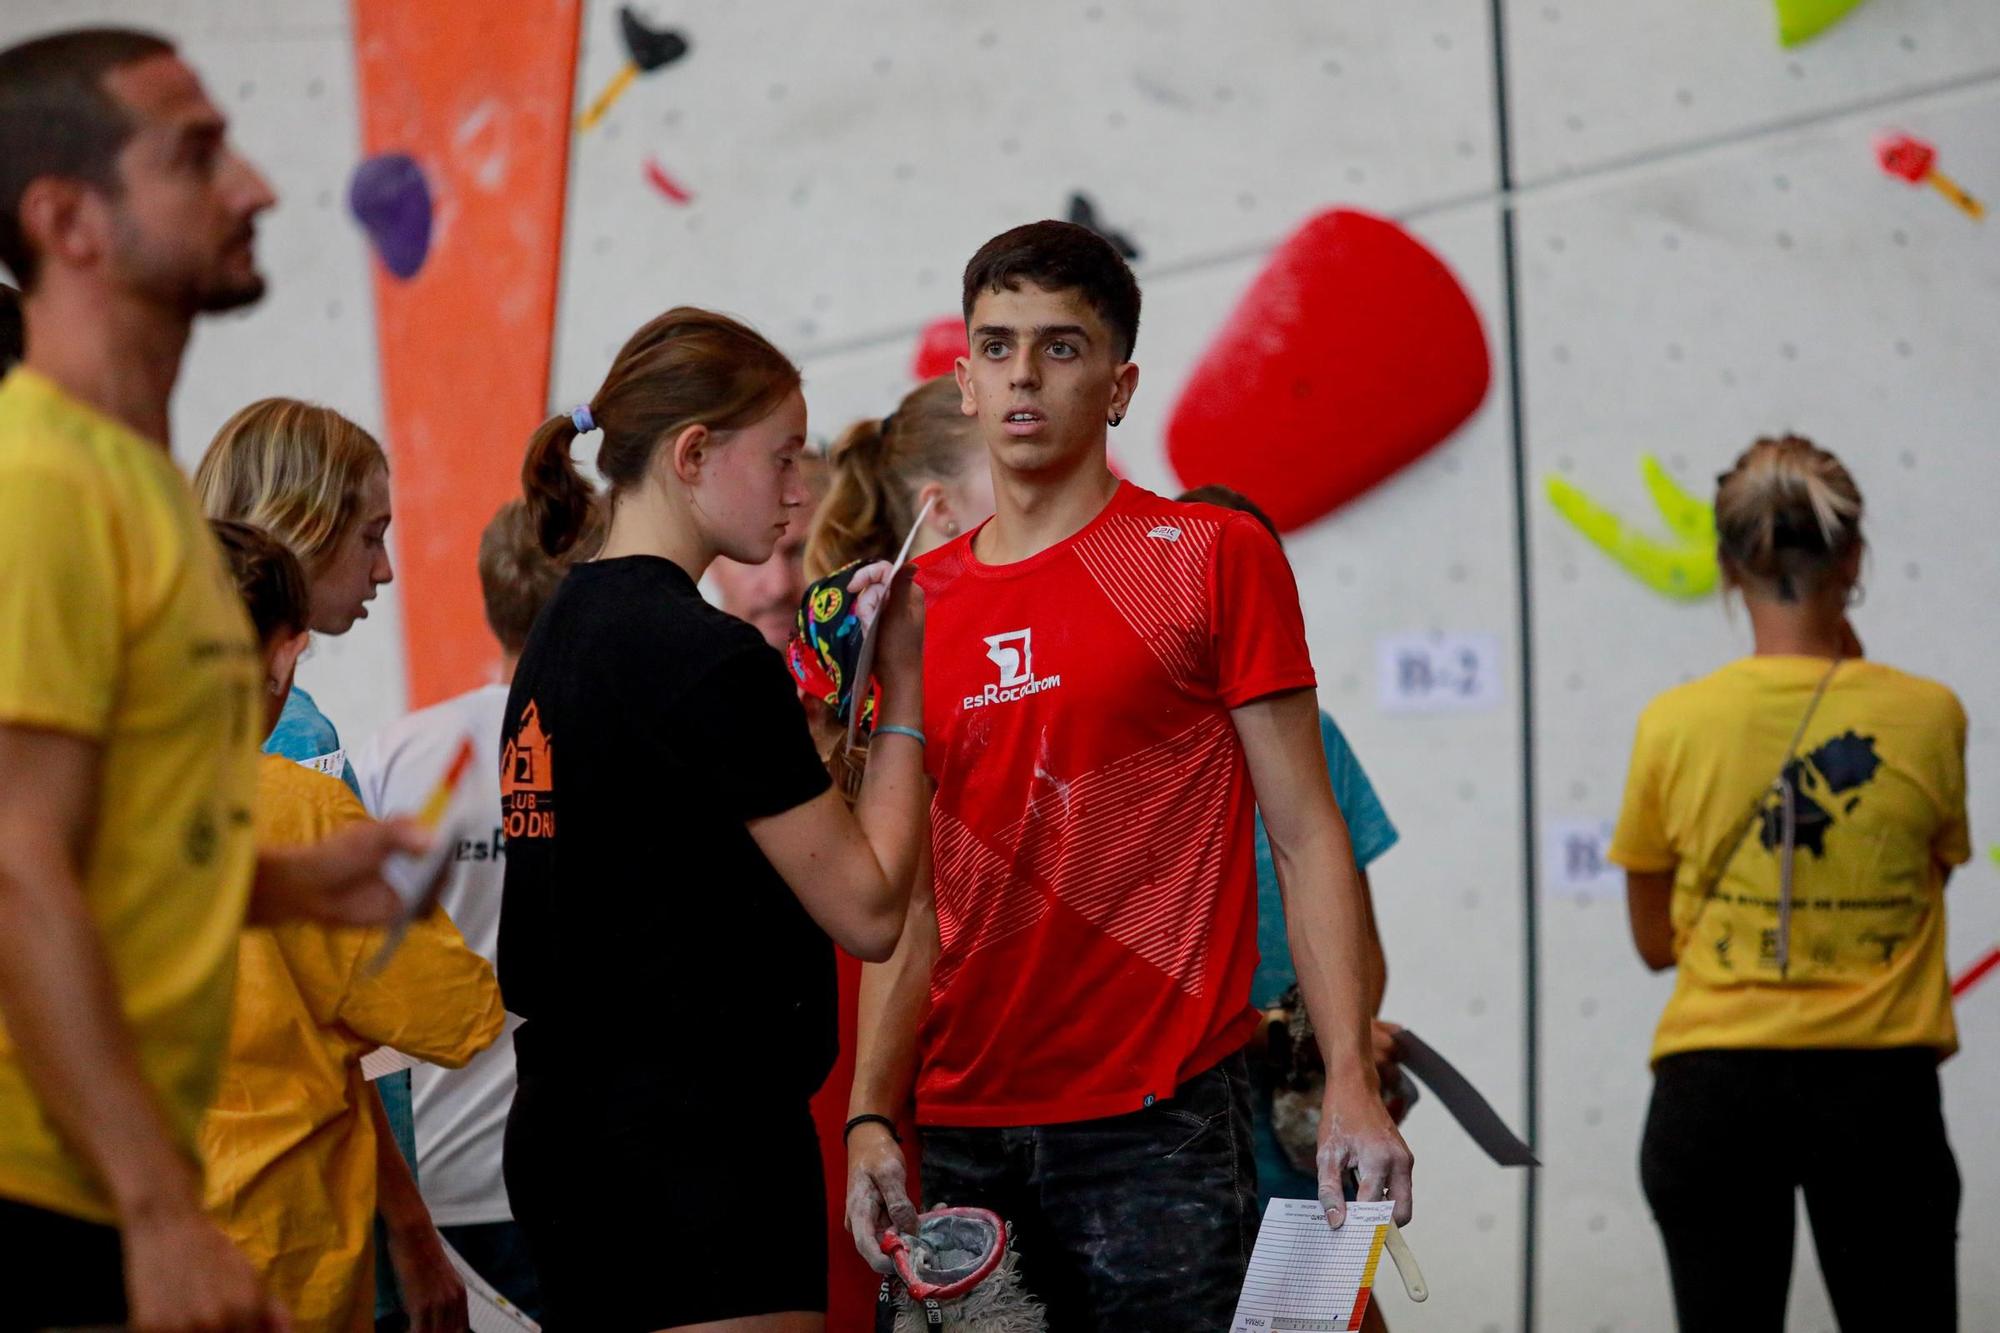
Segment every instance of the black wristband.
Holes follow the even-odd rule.
[[[883,1126],[889,1133],[893,1141],[900,1144],[901,1140],[894,1120],[888,1116],[872,1113],[865,1113],[852,1117],[847,1121],[843,1130],[843,1144],[855,1128],[863,1124],[874,1123]]]

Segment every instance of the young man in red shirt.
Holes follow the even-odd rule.
[[[1243,1047],[1257,1028],[1248,990],[1256,960],[1253,813],[1260,800],[1286,902],[1290,941],[1328,1069],[1319,1154],[1320,1197],[1334,1226],[1344,1220],[1343,1183],[1355,1172],[1360,1200],[1393,1199],[1399,1223],[1410,1217],[1412,1160],[1379,1097],[1369,1038],[1364,894],[1323,762],[1312,673],[1295,585],[1279,546],[1250,515],[1168,500],[1116,479],[1106,464],[1106,433],[1125,415],[1140,376],[1131,359],[1141,300],[1133,275],[1110,244],[1078,225],[1043,221],[996,236],[970,260],[963,283],[970,352],[957,366],[963,405],[988,442],[998,511],[990,521],[925,558],[927,771],[934,783],[930,892],[917,894],[898,954],[864,979],[849,1139],[849,1222],[863,1255],[880,1268],[879,1232],[916,1220],[893,1122],[914,1081],[926,1200],[991,1207],[1013,1224],[1026,1285],[1048,1305],[1053,1329],[1216,1330],[1232,1315],[1258,1222]]]

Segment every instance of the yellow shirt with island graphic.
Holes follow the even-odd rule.
[[[53,730],[87,738],[97,745],[97,800],[82,869],[82,894],[99,933],[142,1070],[177,1143],[193,1158],[198,1127],[212,1097],[228,1037],[234,969],[254,865],[253,802],[261,663],[248,618],[190,488],[165,449],[71,399],[48,380],[18,367],[0,385],[0,725]],[[0,1022],[0,1197],[102,1223],[114,1218],[108,1194],[92,1169],[59,1137]]]
[[[1697,1049],[1933,1047],[1945,1056],[1957,1048],[1945,955],[1944,883],[1951,868],[1970,859],[1964,759],[1967,721],[1957,697],[1940,684],[1870,661],[1844,660],[1833,674],[1789,763],[1787,749],[1828,669],[1827,659],[1763,656],[1744,659],[1656,697],[1640,717],[1623,807],[1608,857],[1632,872],[1673,873],[1672,918],[1678,967],[1675,989],[1659,1024],[1651,1058]],[[1783,817],[1774,782],[1783,767],[1791,782],[1795,830],[1789,964],[1781,975],[1777,950]],[[1716,873],[1739,830],[1741,843]]]

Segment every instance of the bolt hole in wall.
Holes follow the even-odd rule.
[[[1003,22],[892,0],[787,8],[781,42],[760,9],[635,3],[646,31],[678,38],[639,50],[606,0],[576,5],[579,61],[557,109],[568,173],[545,218],[513,187],[481,184],[482,141],[369,141],[347,0],[298,0],[280,16],[229,0],[68,0],[0,10],[0,38],[97,18],[175,28],[286,199],[261,234],[273,297],[249,316],[203,328],[174,407],[185,458],[242,402],[277,391],[331,403],[383,435],[402,486],[427,475],[423,437],[383,408],[388,363],[372,314],[460,262],[479,214],[561,228],[548,393],[528,414],[587,397],[625,333],[670,302],[707,303],[751,319],[803,362],[815,436],[884,412],[907,385],[918,333],[956,310],[956,270],[981,239],[1025,216],[1073,216],[1075,198],[1133,248],[1146,294],[1141,394],[1116,438],[1122,468],[1153,489],[1234,477],[1282,512],[1323,691],[1405,836],[1373,871],[1392,968],[1388,1010],[1449,1052],[1511,1119],[1527,1106],[1530,1005],[1536,1020],[1543,1168],[1531,1227],[1518,1179],[1487,1164],[1432,1104],[1410,1120],[1426,1200],[1413,1233],[1434,1289],[1423,1307],[1381,1293],[1397,1329],[1521,1329],[1530,1247],[1537,1329],[1667,1329],[1665,1269],[1635,1178],[1647,1039],[1666,991],[1631,958],[1613,876],[1581,854],[1615,814],[1634,717],[1653,693],[1728,659],[1746,642],[1699,554],[1709,481],[1752,436],[1795,428],[1840,452],[1869,494],[1872,596],[1858,614],[1870,650],[1957,688],[1970,713],[1974,835],[1991,844],[2000,710],[1982,607],[2000,587],[2000,547],[1979,540],[2000,474],[1990,443],[2000,251],[1958,198],[2000,193],[2000,8],[1979,0],[1870,0],[1788,47],[1777,26],[1802,0],[1677,9],[1639,1],[1413,0],[1394,6],[1076,6],[1026,0]],[[417,700],[398,582],[363,631],[318,648],[301,678],[356,741]],[[1991,983],[1960,998],[1966,1049],[1943,1074],[1966,1185],[1965,1236],[2000,1229],[2000,1152],[1973,1130],[2000,1094]],[[1471,644],[1481,682],[1465,708],[1408,706],[1392,663]],[[1962,966],[2000,937],[1994,863],[1981,860],[1953,885],[1950,955]],[[449,479],[398,489],[397,549],[411,554],[455,503]],[[1962,1327],[2000,1326],[2000,1271],[1970,1242],[1962,1256]],[[531,135],[524,87],[471,71],[498,134]],[[1791,1327],[1831,1327],[1808,1247],[1801,1247]],[[1504,67],[1511,192],[1502,194],[1497,70]],[[425,593],[477,617],[468,578]],[[1034,80],[1000,75],[1034,30]],[[477,466],[507,470],[519,443],[497,438]],[[1532,996],[1525,918],[1540,912]],[[574,124],[622,80],[593,130]]]

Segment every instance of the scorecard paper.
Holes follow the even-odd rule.
[[[1329,1226],[1317,1201],[1279,1198],[1269,1201],[1229,1333],[1283,1333],[1300,1330],[1315,1333],[1343,1333],[1360,1328],[1393,1214],[1393,1202],[1348,1203],[1346,1224],[1337,1230]]]

